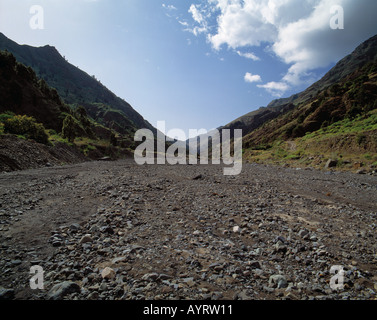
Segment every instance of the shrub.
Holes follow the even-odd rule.
[[[12,112],[8,111],[7,112],[0,114],[0,123],[4,123],[7,120],[15,116],[16,115]]]
[[[68,139],[69,142],[73,143],[75,138],[77,137],[79,126],[77,123],[77,120],[71,115],[67,115],[64,121],[63,120],[62,136],[64,139]]]
[[[31,117],[24,115],[16,115],[9,118],[4,121],[4,132],[7,133],[25,136],[26,138],[35,140],[40,143],[47,144],[48,142],[48,135],[42,123],[37,123],[35,119]]]

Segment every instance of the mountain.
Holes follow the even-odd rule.
[[[147,121],[125,101],[118,97],[93,77],[71,64],[58,52],[56,48],[48,45],[41,47],[34,47],[26,45],[20,45],[13,41],[7,38],[4,34],[0,33],[0,50],[6,50],[12,53],[16,57],[17,61],[33,69],[38,77],[44,79],[49,86],[56,89],[59,95],[65,103],[74,106],[83,105],[90,116],[97,122],[122,134],[136,131],[138,129],[144,128],[149,129],[155,132],[155,128]]]
[[[235,128],[240,127],[246,128],[243,139],[245,159],[252,161],[272,162],[282,164],[293,161],[295,164],[321,166],[331,157],[338,166],[347,165],[351,168],[369,164],[371,170],[377,166],[377,35],[356,47],[354,52],[340,61],[320,80],[304,91],[289,98],[272,101],[266,108],[261,108],[234,121],[225,127]]]
[[[33,69],[17,62],[14,56],[10,53],[0,51],[0,112],[5,112],[10,111],[20,115],[26,115],[34,117],[38,122],[42,123],[47,128],[52,129],[59,133],[62,130],[65,114],[69,114],[71,110],[67,105],[62,102],[56,90],[49,87],[44,80],[38,79]]]
[[[88,159],[78,146],[67,143],[58,133],[67,133],[68,127],[65,119],[70,117],[74,122],[75,136],[96,139],[96,124],[90,120],[80,108],[81,114],[75,112],[61,100],[56,90],[48,86],[44,80],[37,77],[33,69],[18,62],[10,52],[0,51],[0,172],[18,170],[70,163],[82,162]],[[102,152],[96,149],[97,158]],[[109,147],[103,151],[108,153]]]
[[[268,121],[273,119],[294,109],[298,105],[307,101],[318,95],[319,92],[324,90],[332,85],[345,78],[366,64],[377,60],[377,35],[376,35],[363,43],[350,54],[340,61],[321,79],[302,92],[291,96],[292,97],[274,100],[266,107],[262,107],[239,118],[222,127],[222,129],[243,129],[245,136]]]

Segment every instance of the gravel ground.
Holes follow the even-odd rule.
[[[204,300],[240,299],[263,300],[297,299],[364,300],[376,299],[377,285],[377,178],[373,176],[247,164],[239,176],[224,176],[221,166],[210,165],[164,166],[137,166],[131,159],[113,162],[94,162],[0,174],[0,299],[135,300],[181,299]],[[30,268],[37,265],[43,268],[43,289],[30,289]],[[331,285],[333,280],[342,278],[330,272],[332,266],[341,266],[343,271],[343,286],[337,290]]]

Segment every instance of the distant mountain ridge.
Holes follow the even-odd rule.
[[[65,103],[73,105],[84,105],[90,115],[94,117],[94,120],[110,128],[115,123],[116,128],[116,120],[113,116],[110,123],[99,116],[96,118],[97,114],[98,104],[102,105],[107,111],[114,110],[118,111],[116,115],[122,124],[127,123],[134,129],[146,128],[155,132],[155,128],[136,111],[135,111],[129,103],[118,97],[93,77],[71,64],[63,58],[56,48],[48,45],[41,47],[34,47],[26,45],[20,45],[13,41],[7,38],[4,34],[0,33],[0,50],[6,50],[12,53],[20,63],[30,67],[35,71],[38,77],[44,79],[50,87],[54,87]]]
[[[236,119],[221,128],[224,129],[243,129],[245,136],[268,121],[292,110],[299,104],[311,99],[318,93],[351,74],[366,63],[374,61],[377,61],[377,34],[361,44],[349,55],[342,59],[329,71],[320,80],[316,82],[301,93],[295,94],[290,97],[286,98],[277,99],[270,102],[267,107],[262,107]]]
[[[377,36],[374,36],[360,45],[349,55],[342,59],[320,80],[301,93],[288,98],[275,100],[266,107],[250,113],[232,122],[228,127],[236,128],[240,126],[246,128],[243,139],[244,160],[254,162],[271,163],[281,165],[289,165],[301,167],[312,167],[329,169],[335,167],[339,169],[350,170],[360,173],[367,173],[374,174],[377,167]]]

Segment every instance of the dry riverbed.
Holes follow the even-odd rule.
[[[250,164],[244,165],[242,173],[237,176],[224,176],[221,167],[212,165],[162,166],[137,166],[131,159],[113,162],[91,162],[60,167],[53,167],[0,174],[0,298],[19,299],[125,299],[129,300],[154,299],[193,299],[197,300],[218,299],[375,299],[377,290],[377,178],[373,176],[287,168]],[[43,268],[44,289],[30,289],[30,268],[37,265]],[[341,266],[344,273],[343,289],[336,291],[331,288],[331,266]]]

